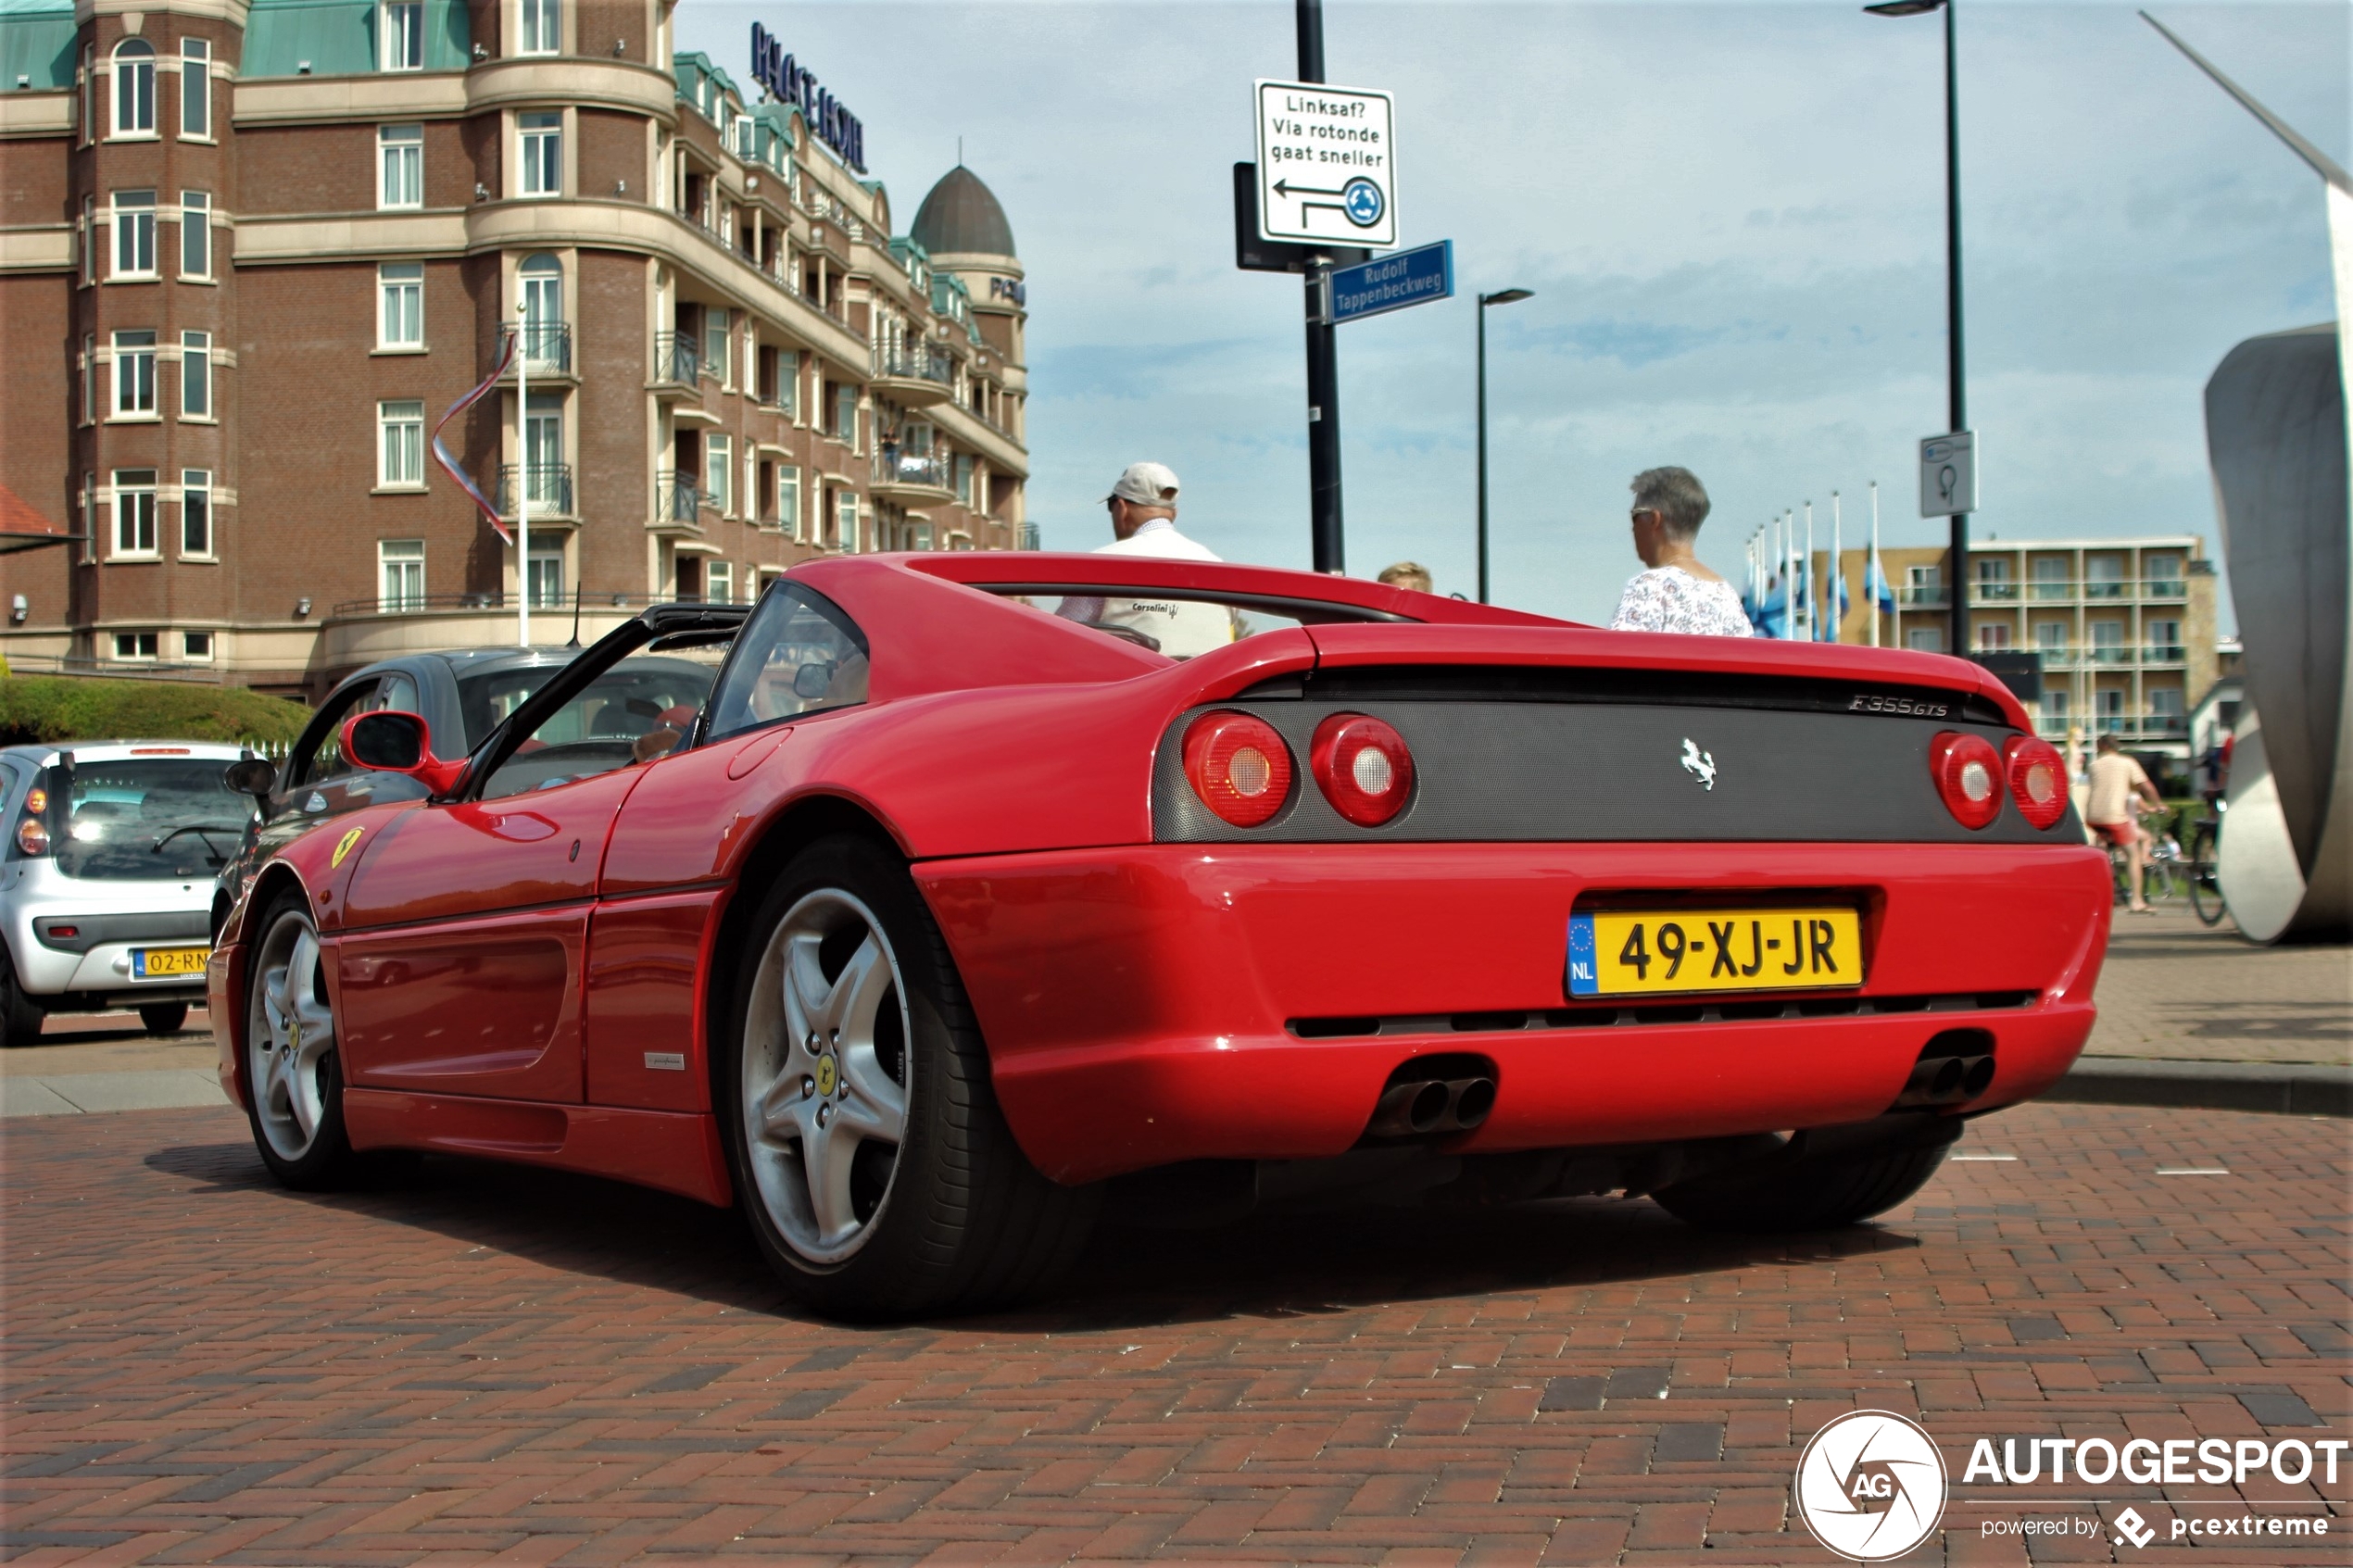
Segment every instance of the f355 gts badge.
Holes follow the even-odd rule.
[[[1712,753],[1702,751],[1694,741],[1686,736],[1682,743],[1683,750],[1680,765],[1703,785],[1704,790],[1712,792],[1718,770],[1712,759]]]

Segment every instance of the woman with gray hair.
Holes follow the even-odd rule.
[[[1697,477],[1680,467],[1664,467],[1643,471],[1632,481],[1633,503],[1630,519],[1635,548],[1647,570],[1629,581],[1610,624],[1612,629],[1744,637],[1755,633],[1736,590],[1697,558],[1693,548],[1697,533],[1711,506]]]

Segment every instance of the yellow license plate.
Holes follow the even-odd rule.
[[[135,949],[132,955],[133,977],[142,978],[205,974],[210,950],[205,947]]]
[[[1863,981],[1859,915],[1854,909],[1827,907],[1764,909],[1597,911],[1570,917],[1567,972],[1571,997],[1591,997],[1858,986]]]

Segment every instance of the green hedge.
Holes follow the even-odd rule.
[[[296,738],[311,711],[301,704],[240,688],[131,680],[30,676],[0,678],[0,745],[127,738],[286,742]]]

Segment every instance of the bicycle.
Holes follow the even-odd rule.
[[[2164,808],[2146,808],[2135,802],[2133,808],[2144,845],[2142,888],[2143,902],[2152,904],[2178,897],[2188,885],[2185,859],[2178,840],[2172,834],[2157,831],[2150,823],[2164,815]],[[2130,854],[2124,847],[2110,845],[2108,851],[2111,865],[2113,899],[2116,904],[2129,904],[2131,897]]]
[[[2212,802],[2212,813],[2196,819],[2192,826],[2189,850],[2184,869],[2187,874],[2187,891],[2193,911],[2204,925],[2217,926],[2226,912],[2219,884],[2219,837],[2224,803],[2218,798]]]

